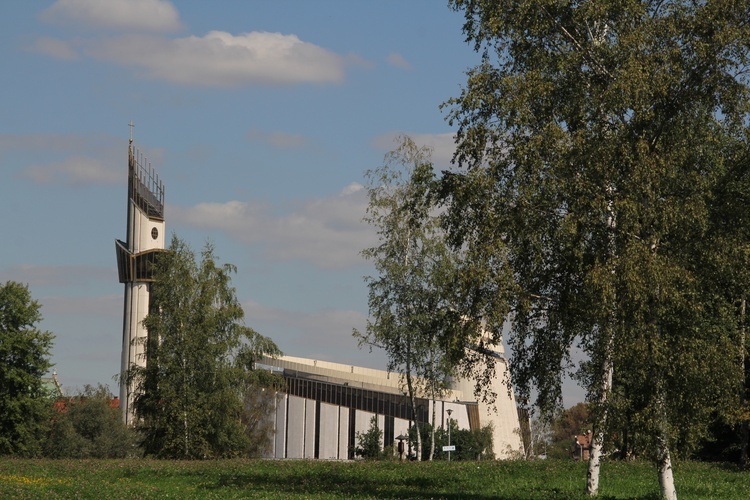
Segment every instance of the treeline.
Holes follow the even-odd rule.
[[[49,358],[54,337],[51,332],[38,330],[35,325],[42,320],[40,303],[33,299],[27,286],[11,281],[0,286],[0,455],[24,457],[77,458],[121,458],[137,453],[138,445],[135,431],[126,427],[122,422],[120,411],[106,386],[85,387],[83,391],[73,397],[62,397],[44,384],[43,375],[52,367]]]
[[[592,417],[589,404],[582,402],[568,408],[557,411],[551,419],[547,420],[537,417],[531,422],[531,437],[528,444],[530,448],[528,456],[535,458],[560,459],[579,459],[588,455],[586,436],[592,429]],[[695,445],[688,448],[679,446],[674,450],[680,459],[734,463],[738,462],[741,454],[742,436],[741,425],[730,423],[717,416],[708,426],[708,430]],[[649,442],[638,435],[637,431],[624,427],[611,429],[607,435],[603,446],[605,455],[611,460],[636,460],[649,457],[651,452],[648,448]],[[576,444],[576,437],[581,437],[583,448]]]

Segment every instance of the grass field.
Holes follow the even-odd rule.
[[[468,499],[552,499],[587,498],[582,493],[587,465],[570,461],[451,462],[415,463],[381,462],[342,462],[279,460],[178,461],[132,460],[27,460],[4,459],[0,461],[0,497],[5,498],[421,498]],[[675,465],[675,475],[679,498],[750,499],[750,473],[737,471],[735,467],[716,464],[686,462]],[[600,486],[600,499],[659,499],[658,481],[653,466],[642,462],[604,464]]]

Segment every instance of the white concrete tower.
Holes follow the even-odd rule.
[[[145,366],[147,362],[145,351],[145,343],[148,333],[142,323],[149,311],[150,303],[149,298],[155,260],[165,248],[164,186],[150,165],[132,145],[132,121],[128,157],[128,180],[127,237],[126,241],[116,240],[116,251],[119,277],[119,281],[124,284],[124,301],[121,375],[133,366]],[[134,388],[124,380],[120,380],[120,405],[124,422],[129,425],[134,422],[133,402],[134,398]]]

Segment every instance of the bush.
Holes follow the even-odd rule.
[[[357,445],[355,449],[355,454],[365,459],[374,460],[384,458],[384,453],[381,449],[381,442],[383,438],[383,431],[378,427],[377,416],[373,416],[370,421],[371,425],[369,430],[363,433],[357,432],[356,435]]]
[[[55,410],[50,431],[45,446],[45,455],[50,458],[123,458],[140,454],[137,444],[137,436],[134,430],[126,426],[122,421],[121,411],[107,387],[100,385],[96,387],[86,385],[83,392],[69,398],[60,398],[55,403]]]
[[[451,418],[450,423],[451,427],[450,444],[455,446],[456,450],[451,453],[451,460],[493,460],[495,457],[493,450],[493,440],[492,435],[493,429],[491,424],[481,428],[473,430],[467,429],[459,429],[456,421]],[[435,460],[447,460],[448,452],[443,452],[442,447],[448,444],[448,430],[443,427],[436,429],[436,437]]]

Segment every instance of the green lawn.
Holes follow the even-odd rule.
[[[543,499],[586,498],[582,493],[586,473],[585,464],[559,461],[461,462],[408,463],[388,462],[342,462],[279,460],[178,461],[132,460],[28,460],[2,459],[0,463],[0,498],[354,498]],[[750,475],[731,466],[690,462],[675,465],[675,475],[679,498],[750,499]],[[628,463],[612,462],[604,465],[601,479],[600,498],[658,499],[658,481],[653,466],[643,462]]]

